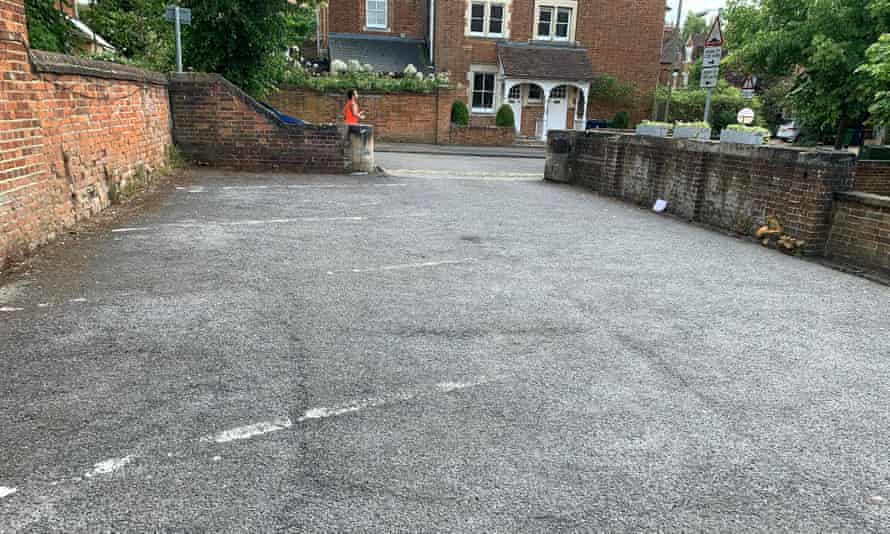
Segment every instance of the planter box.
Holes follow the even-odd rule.
[[[764,137],[763,134],[752,132],[737,131],[725,129],[721,131],[720,142],[750,145],[763,145],[764,141]]]
[[[665,126],[661,126],[645,125],[641,124],[636,126],[636,134],[639,135],[659,137],[667,137],[670,130],[670,128]]]
[[[673,138],[680,139],[711,140],[711,128],[706,128],[690,126],[675,126],[673,134]]]

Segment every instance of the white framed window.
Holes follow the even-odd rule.
[[[567,90],[566,86],[563,85],[553,88],[550,93],[550,99],[562,99],[566,98]]]
[[[510,101],[515,103],[521,101],[521,88],[519,85],[515,85],[509,90],[508,97]]]
[[[507,11],[505,3],[487,0],[485,1],[477,1],[471,2],[469,8],[467,34],[471,36],[488,37],[504,37],[506,33],[505,29],[506,23]]]
[[[577,4],[576,0],[537,0],[536,5],[534,34],[537,40],[563,41],[573,40],[576,23]]]
[[[529,103],[538,104],[543,103],[543,91],[541,87],[533,84],[529,86],[528,90],[527,101]]]
[[[494,111],[495,97],[495,72],[473,72],[472,99],[472,111],[479,113],[489,113]]]
[[[374,29],[388,29],[388,0],[366,0],[366,27]]]

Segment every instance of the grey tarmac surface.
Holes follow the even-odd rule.
[[[567,186],[544,183],[513,160],[414,159],[397,153],[380,159],[396,176],[330,177],[191,171],[170,182],[144,209],[73,244],[47,249],[27,272],[12,276],[0,289],[0,460],[0,532],[191,531],[393,532],[764,531],[887,531],[890,527],[890,288]]]

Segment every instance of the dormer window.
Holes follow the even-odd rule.
[[[471,36],[486,37],[505,37],[506,13],[506,8],[504,2],[482,1],[473,1],[470,4],[468,23],[469,21],[467,34]]]

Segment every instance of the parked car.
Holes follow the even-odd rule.
[[[797,141],[800,135],[800,126],[798,121],[792,119],[784,122],[778,129],[776,134],[776,138],[781,139],[787,142],[793,143]]]

